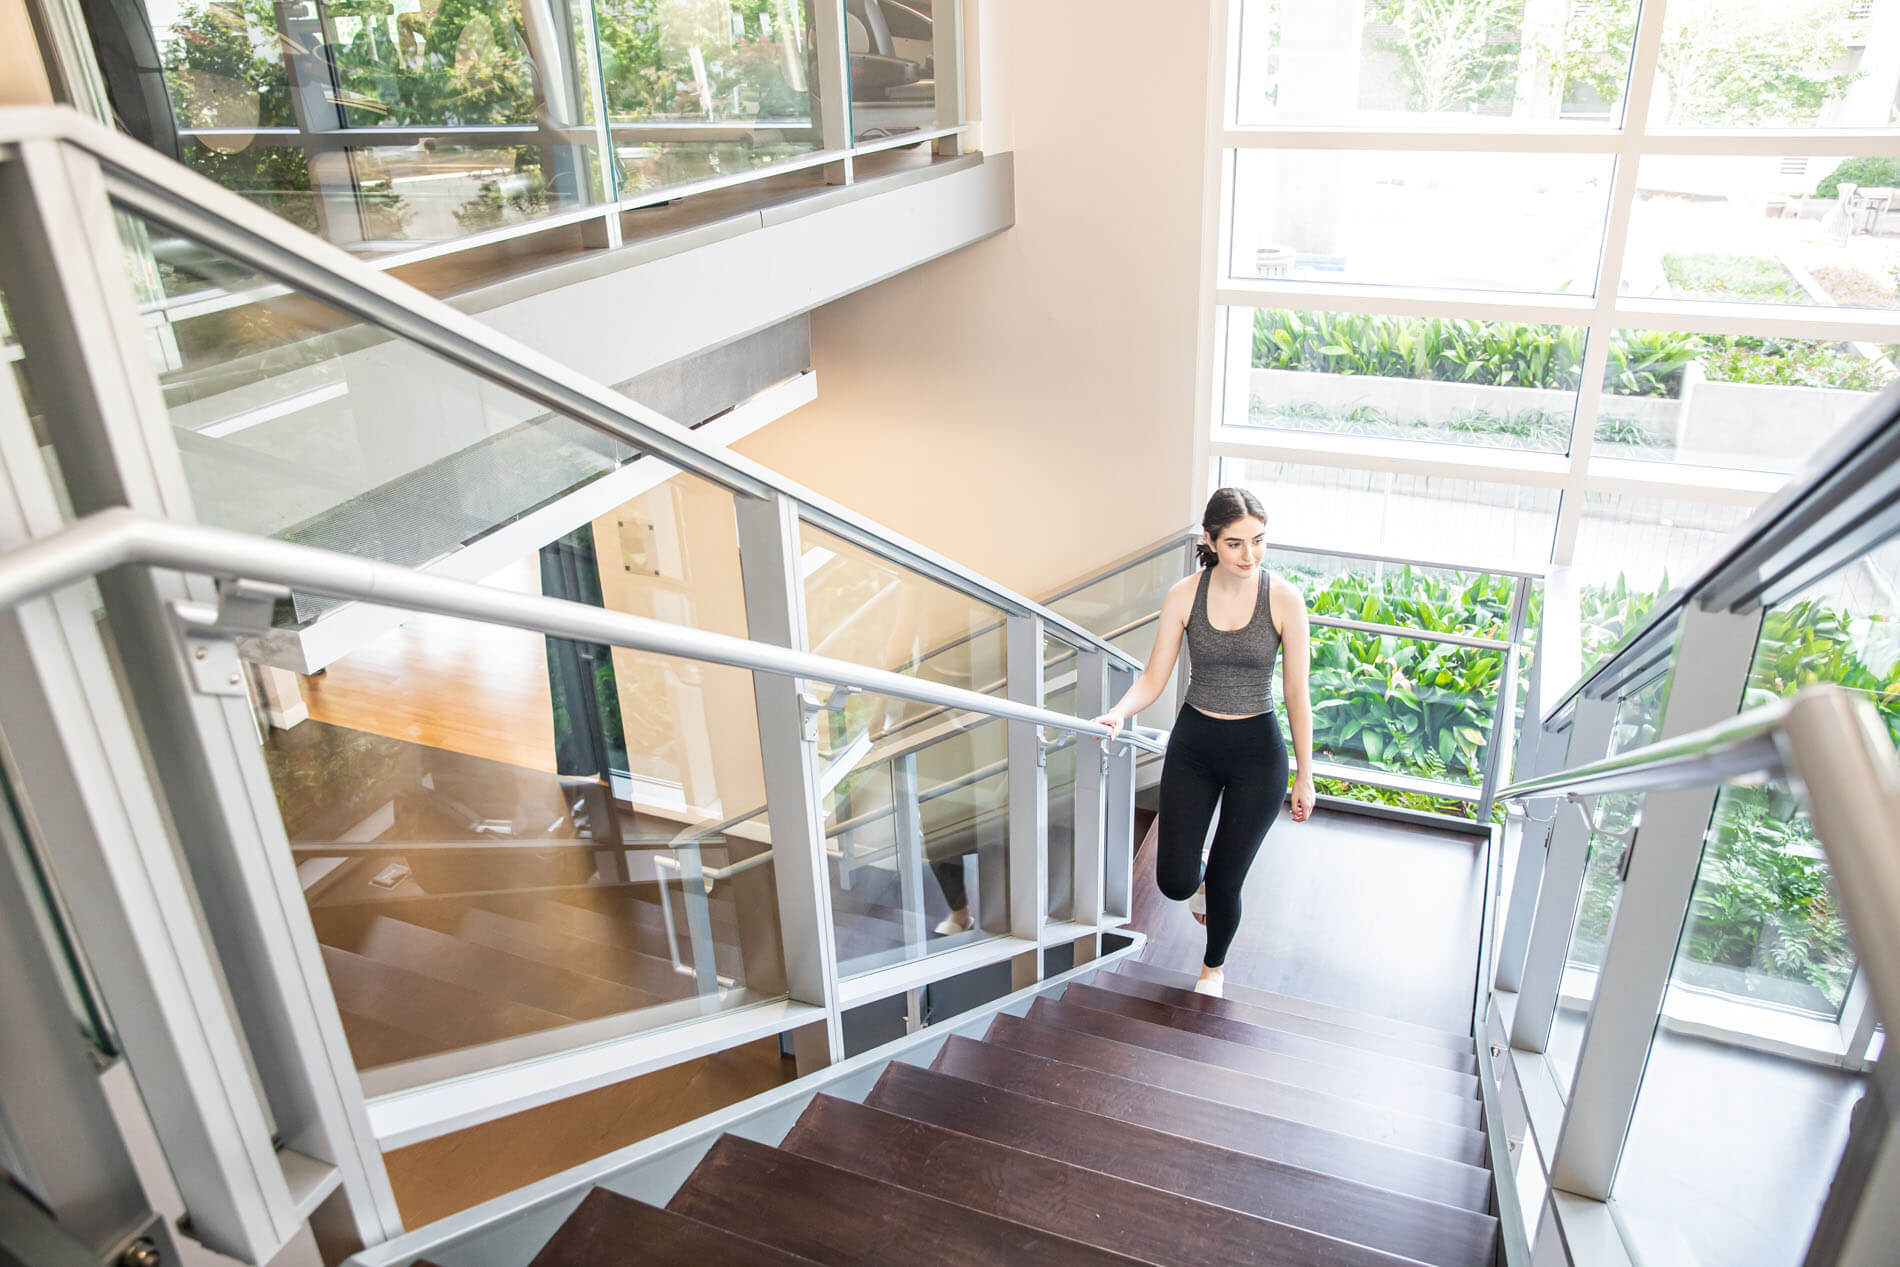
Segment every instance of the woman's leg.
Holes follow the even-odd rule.
[[[1222,787],[1193,752],[1193,729],[1178,724],[1164,760],[1158,803],[1156,873],[1157,885],[1164,896],[1174,901],[1186,901],[1201,885],[1202,851]]]
[[[930,869],[937,881],[948,905],[953,912],[964,911],[968,909],[968,896],[964,876],[964,869],[962,857],[950,860],[930,863]]]
[[[1261,727],[1261,736],[1233,755],[1244,760],[1248,773],[1227,783],[1206,869],[1207,945],[1203,964],[1210,969],[1221,968],[1240,924],[1242,889],[1253,861],[1287,794],[1288,759],[1276,720],[1269,719],[1272,728]]]

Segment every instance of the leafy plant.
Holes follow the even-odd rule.
[[[1497,386],[1574,389],[1578,383],[1583,352],[1584,331],[1575,328],[1459,319],[1322,313],[1261,309],[1255,313],[1253,364],[1256,368],[1302,370],[1334,374],[1366,375]]]
[[[1815,196],[1826,198],[1838,198],[1840,184],[1846,182],[1861,187],[1875,187],[1879,188],[1900,186],[1900,159],[1881,157],[1851,157],[1844,160],[1816,185]]]
[[[1804,302],[1807,296],[1790,273],[1779,262],[1765,257],[1707,253],[1664,252],[1662,263],[1665,276],[1672,288],[1681,294],[1725,298],[1768,299]]]

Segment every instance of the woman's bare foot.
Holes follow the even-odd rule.
[[[1209,967],[1203,966],[1200,977],[1193,989],[1197,993],[1223,998],[1224,982],[1224,969],[1219,967]]]

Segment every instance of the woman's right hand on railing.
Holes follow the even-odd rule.
[[[1124,719],[1118,712],[1112,711],[1091,719],[1093,724],[1109,727],[1111,734],[1105,737],[1097,736],[1097,742],[1106,742],[1118,737],[1124,725]]]

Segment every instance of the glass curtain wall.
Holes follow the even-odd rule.
[[[1841,0],[1682,0],[1663,15],[1632,0],[1423,5],[1377,0],[1320,6],[1237,0],[1225,117],[1214,141],[1224,173],[1212,340],[1224,367],[1213,403],[1210,484],[1245,484],[1263,496],[1277,544],[1365,552],[1462,568],[1575,569],[1585,671],[1629,634],[1670,586],[1688,581],[1747,516],[1855,417],[1900,368],[1900,11]]]

